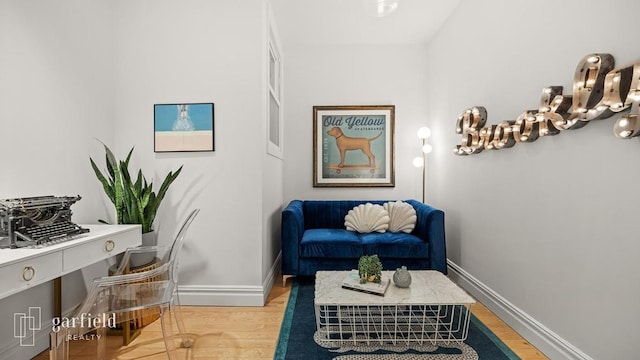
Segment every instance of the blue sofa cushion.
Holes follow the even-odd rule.
[[[428,258],[429,252],[429,245],[424,241],[415,235],[399,232],[387,232],[383,233],[371,233],[359,235],[362,240],[363,246],[363,253],[367,255],[377,254],[379,257],[396,258]]]
[[[337,229],[345,229],[345,217],[350,210],[357,206],[368,202],[374,204],[382,205],[386,201],[377,201],[371,200],[367,201],[349,200],[337,200],[333,201],[313,200],[308,200],[303,202],[304,224],[304,229],[324,229],[328,228]]]
[[[307,229],[303,235],[300,244],[300,256],[304,258],[358,258],[363,255],[362,242],[356,233],[348,231],[344,229]]]

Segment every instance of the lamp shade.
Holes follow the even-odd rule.
[[[423,165],[423,158],[421,157],[415,157],[413,160],[413,165],[418,168],[422,167]]]
[[[426,139],[430,137],[431,135],[431,129],[428,127],[422,127],[418,129],[417,135],[419,139]]]

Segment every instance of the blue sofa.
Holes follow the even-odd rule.
[[[344,270],[357,269],[358,261],[362,255],[378,255],[385,270],[393,270],[404,265],[411,269],[435,269],[447,275],[444,221],[444,212],[421,202],[414,200],[404,200],[416,210],[417,219],[415,228],[410,234],[389,232],[381,233],[361,233],[345,230],[344,218],[353,207],[364,203],[383,204],[388,200],[373,201],[369,200],[292,200],[282,212],[282,275],[305,276],[313,276],[318,270]]]

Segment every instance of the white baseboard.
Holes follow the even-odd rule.
[[[457,283],[488,308],[529,342],[551,359],[584,360],[593,360],[593,359],[543,325],[526,313],[508,301],[496,292],[474,277],[459,266],[448,259],[449,277]]]
[[[214,285],[210,286],[196,285],[180,285],[178,288],[181,305],[210,306],[264,306],[270,291],[280,271],[281,255],[280,253],[272,266],[266,278],[261,286],[220,286]]]
[[[179,295],[181,305],[214,306],[263,306],[263,294],[264,290],[262,286],[212,286],[190,285],[179,286]]]
[[[281,269],[282,253],[280,251],[276,259],[263,283],[263,290],[264,288],[263,297],[263,305],[265,304],[267,299],[274,284],[277,279],[282,279]]]

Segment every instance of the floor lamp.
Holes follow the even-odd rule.
[[[422,141],[422,156],[414,158],[413,163],[414,167],[422,167],[422,202],[425,203],[426,174],[426,168],[427,154],[432,151],[432,146],[427,143],[427,139],[431,136],[431,132],[430,128],[426,127],[422,127],[418,129],[417,134],[418,138]]]

